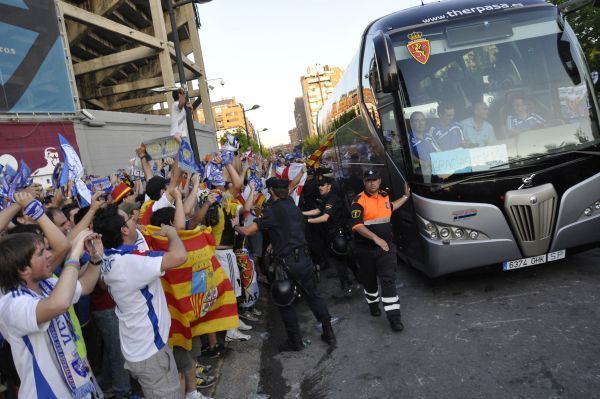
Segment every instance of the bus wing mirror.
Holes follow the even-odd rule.
[[[595,7],[600,7],[600,0],[569,0],[562,3],[557,6],[559,11],[563,15],[567,15],[572,13],[578,10],[591,4]]]
[[[392,43],[389,36],[381,31],[378,31],[373,39],[374,50],[377,67],[377,71],[379,76],[381,88],[384,93],[391,93],[399,89],[399,77],[397,64]]]

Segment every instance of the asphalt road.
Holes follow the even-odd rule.
[[[600,398],[600,249],[593,249],[553,263],[506,272],[496,269],[445,277],[433,280],[405,266],[399,266],[397,276],[405,331],[393,334],[384,317],[372,318],[359,290],[350,300],[335,300],[330,297],[336,286],[332,270],[323,271],[326,278],[319,286],[328,300],[330,312],[342,320],[334,326],[338,339],[338,347],[331,351],[319,338],[315,320],[305,304],[297,306],[305,338],[313,342],[302,352],[278,354],[276,344],[286,338],[276,309],[270,304],[267,326],[269,336],[262,348],[259,391],[275,398],[495,398]]]

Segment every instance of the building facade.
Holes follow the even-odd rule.
[[[308,123],[304,101],[303,97],[296,97],[294,101],[294,116],[297,132],[298,141],[302,141],[309,136]]]
[[[212,110],[217,132],[222,131],[233,131],[239,128],[244,131],[246,130],[245,125],[243,111],[243,104],[237,102],[235,98],[224,99],[212,102]],[[255,138],[255,130],[253,125],[249,119],[246,119],[248,127],[248,132],[251,137]],[[197,115],[199,123],[206,123],[203,109],[197,109]]]
[[[328,65],[323,65],[317,64],[307,68],[307,74],[301,77],[302,92],[308,130],[308,135],[313,136],[317,134],[317,114],[327,99],[333,92],[335,87],[342,77],[344,71],[338,67],[332,67]]]
[[[301,138],[300,140],[298,129],[295,127],[288,131],[288,133],[290,140],[291,145],[294,147],[298,146],[301,142]]]

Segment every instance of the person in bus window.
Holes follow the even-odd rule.
[[[513,113],[508,116],[507,121],[507,130],[512,133],[539,128],[543,126],[546,122],[544,118],[537,114],[529,111],[527,103],[523,97],[515,97],[512,102]]]
[[[455,149],[463,146],[464,136],[462,128],[458,123],[454,121],[455,115],[455,108],[452,104],[446,103],[440,103],[438,110],[439,122],[432,128],[431,133],[440,150],[447,151]]]
[[[465,138],[467,141],[475,146],[481,147],[489,145],[493,145],[496,141],[496,137],[493,126],[487,121],[489,112],[489,108],[487,104],[481,100],[473,104],[473,116],[466,119],[460,123],[462,127]]]
[[[430,154],[433,152],[440,151],[439,147],[431,135],[427,130],[427,121],[425,115],[419,111],[411,113],[410,120],[410,128],[409,137],[411,152],[415,157],[421,160],[430,162],[431,160]]]

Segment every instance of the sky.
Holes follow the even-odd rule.
[[[248,109],[257,103],[261,107],[245,114],[258,130],[269,129],[260,135],[263,145],[268,147],[289,142],[288,131],[294,127],[294,98],[302,95],[300,77],[306,73],[307,67],[316,63],[345,68],[358,50],[362,33],[368,24],[378,18],[404,8],[420,4],[420,0],[214,0],[209,3],[197,5],[202,26],[199,31],[207,79],[223,78],[225,85],[221,86],[217,80],[207,82],[216,88],[210,92],[212,102],[233,96]]]

